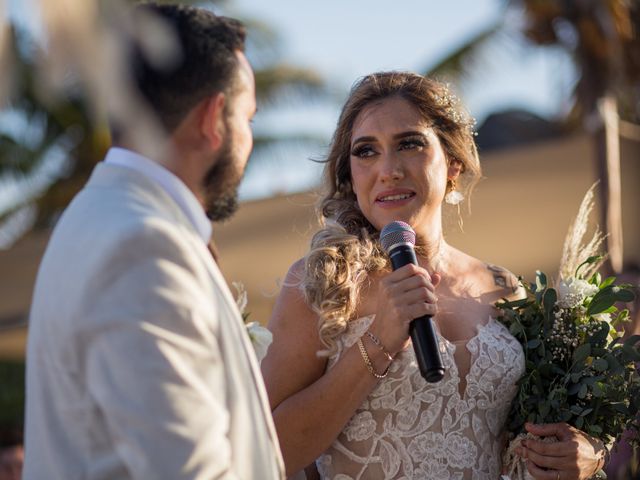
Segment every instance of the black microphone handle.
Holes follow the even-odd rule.
[[[421,374],[426,381],[432,383],[439,382],[443,378],[445,371],[441,358],[437,340],[437,336],[433,320],[431,316],[425,315],[410,322],[409,330],[416,358]],[[418,264],[414,249],[411,244],[401,244],[390,248],[389,255],[393,270],[400,268],[409,263]]]
[[[410,322],[409,330],[416,358],[421,374],[426,381],[432,383],[439,382],[444,376],[445,370],[441,358],[438,345],[436,339],[437,337],[433,320],[431,316],[425,315]]]

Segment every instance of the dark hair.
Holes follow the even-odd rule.
[[[0,426],[0,449],[15,447],[23,444],[23,433],[22,429],[18,427],[14,427]]]
[[[217,92],[232,93],[236,83],[238,63],[235,51],[244,52],[246,31],[242,23],[234,19],[217,15],[204,9],[181,5],[147,3],[136,6],[133,10],[135,21],[145,21],[151,16],[157,17],[174,30],[180,51],[174,61],[160,63],[151,61],[139,46],[134,47],[132,62],[134,79],[138,90],[167,132],[171,133],[201,100]]]

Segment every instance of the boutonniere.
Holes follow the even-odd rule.
[[[248,300],[247,292],[244,286],[241,282],[232,282],[233,287],[235,288],[237,293],[236,302],[238,308],[240,312],[259,364],[266,355],[269,347],[273,340],[272,333],[266,328],[256,321],[249,321],[250,312],[246,312]]]

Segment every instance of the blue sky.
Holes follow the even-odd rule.
[[[214,10],[233,16],[257,19],[271,26],[279,36],[278,57],[285,62],[314,69],[324,77],[333,95],[333,102],[322,98],[304,102],[297,98],[285,98],[274,107],[261,109],[255,120],[254,131],[265,134],[298,133],[320,137],[326,140],[322,146],[304,144],[289,146],[278,145],[268,151],[254,154],[251,166],[241,187],[241,198],[249,199],[309,188],[318,182],[321,168],[308,159],[323,157],[341,105],[350,87],[357,78],[375,71],[393,69],[421,72],[471,37],[501,18],[504,0],[398,0],[392,4],[387,0],[332,0],[312,1],[290,0],[228,0],[224,11],[214,5]],[[541,49],[522,48],[521,42],[510,40],[489,49],[476,63],[472,79],[457,89],[472,115],[481,122],[490,112],[511,107],[524,108],[546,116],[553,116],[567,108],[568,100],[561,95],[568,90],[571,74],[566,57]],[[9,9],[25,23],[33,25],[38,22],[30,3],[23,0],[8,0]],[[510,26],[519,20],[511,17]]]
[[[291,0],[231,0],[229,11],[243,16],[256,17],[271,25],[281,34],[283,59],[317,69],[333,84],[347,89],[358,77],[377,70],[392,69],[422,71],[479,31],[492,24],[500,18],[504,0],[399,0],[392,5],[388,0],[327,0],[311,2]],[[535,50],[519,48],[517,43],[512,43],[505,49],[496,49],[485,56],[477,68],[476,82],[461,92],[473,114],[480,119],[490,111],[508,106],[522,106],[543,114],[553,114],[563,107],[562,100],[558,95],[570,77],[565,58],[540,49]]]
[[[280,38],[280,60],[312,68],[321,73],[336,94],[336,102],[285,102],[278,107],[260,111],[255,122],[256,131],[270,133],[296,132],[319,134],[328,139],[333,131],[340,106],[349,88],[357,78],[375,71],[392,69],[422,72],[467,40],[501,18],[504,0],[398,0],[392,4],[387,0],[336,0],[310,1],[282,0],[230,0],[224,13],[242,18],[256,18],[272,26]],[[472,114],[480,122],[492,111],[508,108],[524,108],[545,116],[554,116],[567,109],[568,99],[563,96],[570,89],[571,71],[567,57],[545,49],[524,48],[516,35],[495,42],[476,63],[472,79],[459,87],[458,92]],[[307,159],[322,157],[326,149],[301,146],[292,150],[278,148],[254,162],[241,188],[243,198],[259,197],[274,191],[286,192],[310,187],[319,179],[320,169]],[[518,18],[510,18],[509,26],[516,32]]]

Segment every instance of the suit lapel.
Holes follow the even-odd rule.
[[[235,300],[232,295],[223,276],[206,248],[201,250],[206,252],[207,259],[206,263],[213,278],[216,285],[218,285],[222,295],[227,303],[227,307],[233,311],[233,319],[229,322],[234,334],[238,340],[244,347],[244,354],[249,366],[253,380],[253,384],[257,391],[257,395],[267,427],[268,432],[277,453],[279,469],[284,472],[284,466],[282,458],[280,454],[279,442],[273,421],[272,414],[261,371],[258,363],[248,334]]]

